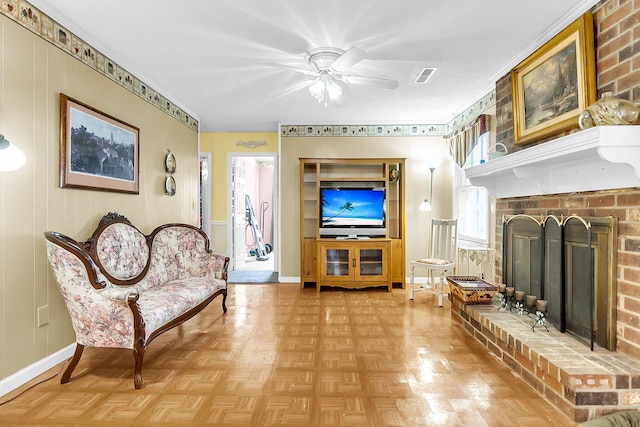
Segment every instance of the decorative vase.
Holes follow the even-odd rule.
[[[609,125],[630,125],[635,123],[639,115],[639,108],[631,102],[623,99],[615,98],[612,92],[603,92],[600,100],[589,106],[579,115],[578,122],[581,129],[589,128],[594,126]]]

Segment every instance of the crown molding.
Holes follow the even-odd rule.
[[[569,25],[597,4],[601,0],[581,0],[579,3],[546,31],[528,45],[500,68],[495,73],[489,80],[496,82],[508,73],[516,66]]]

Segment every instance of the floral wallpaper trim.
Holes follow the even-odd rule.
[[[117,64],[26,1],[22,0],[3,0],[0,9],[1,13],[30,31],[79,60],[96,71],[115,82],[195,131],[199,130],[198,121],[192,117],[161,94]]]
[[[454,118],[449,124],[382,125],[288,125],[282,124],[280,133],[282,137],[309,136],[350,136],[348,137],[361,136],[365,137],[378,136],[382,137],[389,136],[394,136],[398,137],[403,136],[411,137],[418,136],[445,136],[481,115],[488,108],[495,104],[496,100],[496,96],[495,89],[476,102],[462,113]]]

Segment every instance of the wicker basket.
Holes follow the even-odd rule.
[[[451,294],[455,297],[461,300],[468,305],[490,305],[494,296],[498,292],[498,287],[478,277],[472,276],[447,276],[447,280],[450,285]]]

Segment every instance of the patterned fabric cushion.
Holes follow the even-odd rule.
[[[115,223],[106,228],[99,236],[96,243],[96,249],[98,256],[100,262],[108,274],[115,278],[122,280],[128,280],[136,277],[143,271],[147,264],[149,257],[149,249],[146,243],[145,236],[135,228],[126,224],[119,223]]]
[[[143,292],[155,286],[176,280],[192,277],[209,277],[221,279],[224,266],[224,256],[215,256],[205,250],[205,241],[199,233],[192,229],[181,227],[167,227],[158,232],[154,237],[151,252],[150,267],[146,274],[144,279],[135,285],[137,292]]]
[[[440,265],[444,265],[449,264],[452,262],[445,259],[426,258],[424,259],[420,259],[416,261],[418,262],[428,264]]]
[[[145,327],[147,336],[160,327],[170,321],[178,317],[197,305],[201,303],[218,290],[224,289],[225,285],[224,281],[211,278],[199,278],[179,279],[148,290],[141,294],[138,300],[138,305],[145,321]]]

